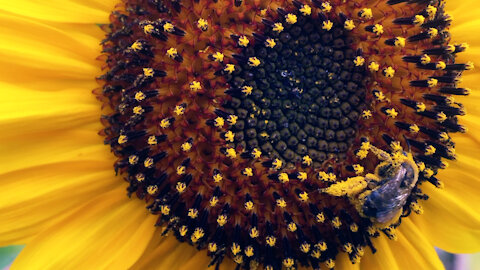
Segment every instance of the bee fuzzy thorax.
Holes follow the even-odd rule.
[[[352,263],[359,263],[367,248],[376,251],[371,239],[381,232],[393,240],[403,217],[422,212],[421,202],[429,197],[418,188],[419,183],[429,183],[442,188],[442,182],[437,176],[438,171],[447,167],[445,159],[455,160],[455,146],[450,133],[467,131],[457,120],[467,112],[453,97],[469,95],[470,89],[457,87],[461,74],[474,67],[471,63],[455,63],[456,55],[466,50],[466,44],[450,44],[448,27],[452,19],[443,12],[444,1],[380,1],[372,6],[369,1],[197,0],[123,0],[112,12],[105,39],[102,43],[105,74],[99,77],[102,87],[94,91],[104,108],[102,135],[116,157],[115,169],[128,183],[128,195],[145,201],[147,209],[158,217],[157,224],[180,241],[208,251],[212,265],[219,266],[227,256],[244,269],[253,269],[260,265],[266,269],[296,269],[303,265],[314,268],[333,268],[340,252],[347,254]]]

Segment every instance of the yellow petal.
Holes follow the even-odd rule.
[[[361,263],[361,269],[383,269],[396,270],[400,269],[398,263],[396,259],[396,255],[392,249],[391,245],[393,240],[389,240],[385,235],[381,234],[378,238],[373,239],[373,245],[377,250],[374,255],[369,247],[365,247],[365,254],[362,258]]]
[[[48,226],[60,216],[76,208],[87,201],[120,185],[121,181],[114,177],[110,161],[84,160],[54,163],[7,173],[0,175],[0,182],[2,187],[0,191],[0,236],[0,245],[19,244],[25,244],[37,233]]]
[[[12,269],[126,269],[133,265],[142,254],[153,235],[155,221],[157,217],[148,213],[145,208],[145,203],[137,199],[130,199],[125,196],[125,188],[121,187],[97,197],[70,215],[41,233],[31,241],[19,255],[13,264]]]
[[[61,0],[39,1],[20,0],[14,1],[2,0],[0,3],[0,10],[13,13],[14,14],[42,20],[75,23],[108,23],[108,15],[113,9],[114,5],[119,1],[107,0],[102,1],[98,0]]]
[[[376,254],[372,254],[370,248],[366,248],[366,253],[361,262],[361,269],[443,269],[443,266],[436,253],[432,245],[412,221],[408,218],[402,219],[402,223],[397,231],[398,240],[390,240],[383,234],[372,242],[377,250]]]
[[[422,203],[425,211],[423,215],[411,217],[421,229],[423,233],[434,245],[450,252],[459,253],[463,253],[476,252],[480,251],[480,212],[478,208],[480,204],[480,198],[477,193],[480,189],[480,183],[478,180],[478,170],[471,172],[466,168],[462,169],[457,169],[449,168],[448,173],[442,174],[450,178],[444,177],[445,189],[439,190],[426,183],[422,186],[422,190],[431,196],[427,201]]]
[[[99,67],[101,63],[95,60],[100,51],[100,42],[104,35],[98,26],[92,25],[48,24],[27,18],[17,17],[12,15],[0,13],[0,25],[9,25],[0,29],[0,69],[2,76],[2,81],[9,81],[17,83],[22,83],[36,78],[49,79],[59,78],[82,79],[93,81],[95,76],[99,75]]]

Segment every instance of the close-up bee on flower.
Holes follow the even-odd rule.
[[[0,11],[2,113],[1,117],[0,244],[25,246],[11,265],[12,269],[256,269],[444,269],[435,248],[454,253],[480,252],[480,141],[476,136],[480,129],[480,93],[475,89],[480,77],[473,67],[480,53],[480,35],[475,34],[480,12],[473,1],[403,0],[55,0],[44,3],[24,0],[1,2]]]

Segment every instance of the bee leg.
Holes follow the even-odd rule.
[[[333,184],[327,188],[321,189],[321,191],[330,195],[335,196],[353,196],[358,194],[364,191],[367,186],[368,183],[365,177],[361,176],[356,176],[358,177],[351,177],[344,181],[338,182],[334,184]]]
[[[372,145],[370,147],[370,151],[377,156],[380,160],[385,161],[392,161],[391,155],[387,152],[376,147]]]

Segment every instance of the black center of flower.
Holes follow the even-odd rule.
[[[300,162],[306,154],[314,161],[314,165],[319,165],[328,158],[343,158],[354,137],[357,121],[363,106],[365,69],[356,67],[353,61],[357,53],[350,48],[351,40],[344,29],[336,26],[328,31],[322,28],[322,21],[308,17],[301,17],[294,25],[282,24],[286,27],[280,33],[267,26],[263,36],[258,35],[254,46],[250,46],[242,50],[242,55],[238,55],[239,67],[231,74],[226,75],[230,89],[226,92],[233,97],[225,106],[229,112],[238,116],[239,120],[232,130],[236,135],[236,144],[248,150],[258,148],[272,158],[281,158],[289,164]],[[255,56],[261,62],[260,66],[254,67],[247,61],[241,61]],[[274,39],[275,45],[271,48],[263,44],[267,37]]]

